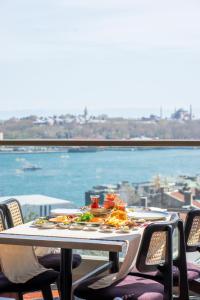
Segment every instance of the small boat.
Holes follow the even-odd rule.
[[[30,165],[23,167],[22,170],[25,171],[35,171],[43,169],[42,168],[36,165]]]
[[[98,151],[97,147],[71,147],[73,148],[69,148],[68,151],[70,153],[83,153],[92,152],[96,152]]]

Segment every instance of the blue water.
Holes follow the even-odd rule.
[[[84,205],[84,193],[95,185],[102,184],[114,184],[126,180],[132,182],[148,181],[154,176],[159,174],[172,177],[182,174],[193,175],[200,173],[200,149],[173,149],[159,150],[154,149],[150,150],[122,151],[105,151],[85,153],[0,153],[0,196],[34,194],[41,194],[73,201],[75,205]],[[28,163],[35,164],[42,168],[41,170],[25,172],[22,170],[23,166]]]

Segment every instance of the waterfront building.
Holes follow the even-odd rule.
[[[4,135],[3,132],[0,132],[0,140],[3,140],[4,139]]]

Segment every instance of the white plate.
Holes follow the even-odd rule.
[[[55,224],[53,223],[48,222],[48,223],[41,224],[43,225],[38,228],[45,229],[51,229],[55,228]]]
[[[146,219],[144,220],[149,221],[164,220],[168,217],[168,213],[164,212],[152,211],[134,211],[136,212],[132,211],[134,212],[128,212],[128,216],[131,218],[136,219],[134,220],[141,219]]]
[[[58,208],[60,209],[55,209],[51,210],[51,215],[58,216],[76,215],[81,215],[83,212],[81,210],[77,209],[66,209]]]
[[[99,229],[97,227],[87,226],[82,229],[85,231],[96,231]]]
[[[118,233],[130,233],[132,230],[131,229],[127,230],[120,229],[115,231]]]
[[[78,225],[72,225],[68,227],[70,228],[68,229],[73,230],[83,230],[84,226]]]
[[[64,229],[68,229],[70,225],[71,224],[67,224],[59,223],[56,225],[60,228]]]
[[[104,229],[99,229],[99,232],[108,233],[112,233],[116,230],[113,228],[114,229],[110,228],[106,228]]]

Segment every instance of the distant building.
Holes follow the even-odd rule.
[[[171,119],[174,120],[185,121],[192,120],[192,108],[190,105],[190,111],[185,110],[181,108],[177,110],[175,110],[175,112],[171,115]]]
[[[3,140],[4,139],[4,135],[3,132],[0,132],[0,140]]]
[[[141,119],[142,121],[151,122],[157,122],[161,120],[161,117],[154,114],[150,114],[149,117],[142,117]]]

